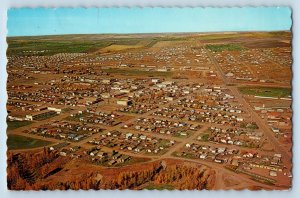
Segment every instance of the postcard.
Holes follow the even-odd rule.
[[[160,190],[286,190],[291,188],[292,172],[292,111],[291,82],[292,78],[291,31],[291,9],[287,7],[159,8],[110,8],[16,8],[8,10],[7,63],[7,186],[8,190],[99,190],[103,189]]]

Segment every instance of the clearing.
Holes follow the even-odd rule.
[[[276,97],[280,98],[282,97],[286,97],[290,96],[291,92],[291,89],[289,88],[270,87],[239,87],[239,91],[243,94],[259,96],[264,97]]]
[[[52,142],[41,140],[31,138],[23,136],[17,135],[8,135],[7,144],[9,150],[18,149],[27,149],[41,147],[46,146],[52,144]]]
[[[11,130],[21,127],[22,127],[33,123],[30,121],[7,121],[7,129],[10,130]]]

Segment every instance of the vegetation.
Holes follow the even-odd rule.
[[[201,137],[201,140],[204,141],[208,141],[209,139],[209,134],[205,133],[207,134],[203,134]]]
[[[11,37],[7,38],[8,47],[7,54],[10,55],[53,55],[59,53],[86,53],[95,52],[103,48],[113,45],[122,45],[133,46],[137,44],[142,41],[147,41],[145,45],[147,48],[151,47],[160,41],[174,41],[187,40],[183,37],[165,37],[143,38],[111,38],[97,37],[96,35],[95,39],[90,39],[89,37],[81,36],[76,37],[72,38],[71,35],[65,35],[63,36],[53,36],[49,37],[45,36],[37,37]]]
[[[220,44],[216,45],[206,45],[205,48],[209,50],[214,52],[229,51],[241,51],[243,49],[241,45],[237,44]]]
[[[282,97],[286,97],[290,96],[291,93],[291,89],[289,88],[271,87],[239,87],[239,91],[243,94],[259,96],[264,97],[276,97],[280,98]]]
[[[12,152],[8,152],[7,157],[7,163],[8,167],[7,172],[7,185],[8,189],[21,190],[36,189],[40,182],[40,180],[44,179],[62,170],[63,165],[68,161],[68,158],[64,158],[59,156],[56,152],[52,152],[48,149],[44,148],[44,150],[38,153],[23,153],[13,154]]]
[[[144,42],[144,47],[149,48],[161,41],[176,41],[199,40],[220,40],[236,38],[241,36],[247,38],[250,36],[253,37],[263,38],[268,37],[285,37],[289,38],[291,32],[270,32],[266,33],[259,33],[251,34],[253,33],[237,34],[216,34],[193,36],[185,36],[175,35],[159,36],[155,35],[151,36],[128,38],[117,37],[113,38],[107,37],[104,35],[63,35],[45,36],[23,37],[7,37],[8,48],[7,53],[9,55],[53,55],[59,53],[88,53],[97,51],[100,49],[113,45],[137,45],[140,41]],[[242,50],[241,46],[237,44],[225,44],[221,45],[207,45],[206,48],[213,51],[236,50]]]
[[[174,188],[175,187],[169,184],[166,184],[156,185],[152,183],[150,184],[146,187],[145,188],[145,189],[152,190],[166,190],[164,189],[169,190],[173,190]]]
[[[97,168],[92,170],[88,169],[84,170],[79,175],[77,167],[73,170],[64,168],[71,158],[59,156],[58,151],[50,151],[46,148],[38,153],[22,153],[14,154],[11,152],[8,153],[8,171],[7,179],[8,189],[15,190],[51,190],[58,189],[63,190],[72,189],[77,190],[81,189],[85,190],[90,189],[140,189],[144,188],[149,189],[188,189],[193,190],[210,189],[214,186],[215,173],[213,170],[200,166],[180,164],[170,164],[157,161],[153,163],[144,164],[133,169],[124,167],[120,169],[111,168],[107,169]],[[45,182],[42,180],[58,173],[62,175],[57,175],[58,179]],[[76,173],[76,177],[68,177],[68,176]],[[102,174],[104,177],[97,177]]]
[[[21,127],[28,125],[32,123],[31,121],[7,121],[7,129],[10,130],[11,130]]]
[[[59,53],[84,53],[93,52],[105,47],[107,47],[114,44],[119,45],[135,45],[141,40],[137,39],[104,39],[96,41],[90,40],[59,40],[33,39],[23,40],[11,38],[7,38],[8,46],[7,55],[53,55]]]
[[[164,41],[185,41],[189,39],[190,38],[184,37],[156,37],[150,40],[149,41],[149,42],[145,47],[149,48],[154,46],[156,43]]]
[[[47,115],[44,115],[36,119],[36,120],[40,121],[44,120],[57,116],[57,114],[51,114]]]
[[[9,150],[16,149],[26,149],[40,147],[46,146],[50,144],[52,144],[52,142],[41,140],[31,138],[23,136],[15,135],[8,135],[7,144]]]

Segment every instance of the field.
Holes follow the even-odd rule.
[[[206,45],[206,49],[208,49],[214,52],[227,51],[241,51],[243,49],[240,45],[236,44],[222,44],[218,45]]]
[[[270,87],[240,87],[239,89],[242,94],[252,95],[264,97],[276,97],[280,98],[282,97],[286,97],[290,96],[291,92],[291,90],[290,88],[286,88]]]
[[[156,185],[154,184],[150,184],[146,187],[145,188],[145,189],[150,190],[173,190],[174,188],[174,186],[167,184]]]
[[[140,48],[144,46],[141,45],[110,45],[107,47],[103,48],[96,52],[103,53],[109,53],[113,52],[126,50]]]
[[[21,136],[17,135],[8,135],[7,143],[8,147],[9,150],[16,149],[27,149],[41,147],[46,146],[52,144],[52,142],[35,139],[28,137]]]
[[[139,40],[131,39],[104,39],[99,41],[85,40],[53,40],[49,41],[41,39],[23,41],[18,39],[8,38],[7,41],[10,47],[7,52],[8,55],[12,54],[17,55],[33,55],[31,54],[40,55],[51,55],[59,53],[83,53],[94,52],[100,49],[113,45],[133,45],[133,46],[139,42]]]
[[[33,55],[48,56],[53,55],[59,53],[90,53],[97,52],[106,53],[121,50],[133,48],[138,48],[142,47],[149,48],[161,41],[175,41],[186,40],[186,38],[168,37],[163,37],[157,36],[148,38],[149,34],[141,37],[130,38],[126,37],[118,37],[114,38],[109,36],[101,35],[95,35],[89,38],[85,35],[73,36],[71,38],[69,34],[64,36],[55,36],[50,40],[46,37],[26,37],[26,39],[22,37],[11,37],[7,38],[7,42],[9,46],[7,53],[9,55]]]
[[[21,127],[31,124],[33,122],[27,121],[7,121],[7,129],[10,130],[11,130]]]

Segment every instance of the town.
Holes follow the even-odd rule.
[[[117,35],[112,39],[106,35],[96,35],[98,40],[104,43],[102,47],[95,50],[83,50],[72,48],[69,52],[48,48],[42,45],[44,38],[35,37],[31,38],[38,44],[33,49],[21,47],[22,40],[17,37],[8,38],[8,44],[7,119],[8,151],[15,155],[28,152],[56,153],[68,168],[63,166],[48,172],[46,182],[52,182],[69,170],[88,164],[94,169],[132,170],[147,164],[172,160],[188,164],[198,164],[216,172],[214,183],[212,189],[245,189],[249,188],[272,189],[288,189],[291,185],[292,131],[291,86],[291,32],[285,32],[230,32],[226,33],[203,34],[199,33],[173,34]],[[80,35],[77,41],[84,40],[88,44],[90,35]],[[225,175],[236,178],[236,182],[226,182]],[[32,177],[26,176],[23,180],[31,183]],[[59,42],[49,36],[49,42]],[[48,162],[54,166],[58,161]],[[62,40],[71,38],[62,36]]]

